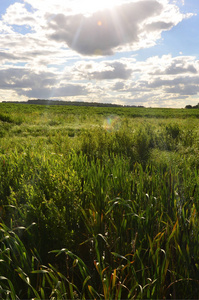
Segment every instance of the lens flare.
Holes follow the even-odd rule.
[[[113,131],[118,130],[120,126],[121,122],[119,117],[117,116],[111,116],[107,117],[104,121],[104,126],[103,124],[104,129],[110,132]]]

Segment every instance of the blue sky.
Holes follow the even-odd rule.
[[[121,104],[126,105],[143,105],[147,107],[184,107],[188,104],[195,105],[199,102],[199,2],[195,0],[105,0],[98,1],[81,0],[0,0],[0,101],[24,101],[37,98],[48,99],[57,99],[69,101],[84,101]]]

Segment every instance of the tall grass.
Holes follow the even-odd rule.
[[[10,120],[15,120],[16,116],[22,120],[21,124],[4,119],[0,123],[3,133],[0,137],[0,215],[1,219],[0,234],[1,243],[0,250],[0,295],[2,299],[172,299],[199,299],[199,247],[198,243],[199,227],[198,221],[199,203],[199,142],[197,124],[197,119],[192,127],[187,126],[187,120],[162,120],[145,119],[144,124],[141,119],[135,120],[127,115],[123,118],[119,109],[117,121],[112,127],[103,126],[107,111],[97,115],[96,125],[93,118],[93,128],[87,129],[91,118],[79,109],[77,115],[71,110],[68,116],[58,109],[48,108],[42,126],[38,122],[44,113],[43,108],[34,109],[24,108],[23,116],[16,109],[9,116]],[[8,109],[1,114],[8,115]],[[66,127],[68,117],[70,121]]]

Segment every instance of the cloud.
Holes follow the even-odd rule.
[[[165,74],[170,75],[180,74],[187,73],[191,73],[196,74],[197,72],[196,68],[192,65],[188,65],[187,67],[181,66],[177,66],[174,64],[173,64],[165,70]]]
[[[66,1],[60,0],[33,0],[23,0],[24,2],[41,11],[47,12],[55,14],[62,12],[63,12],[68,15],[74,15],[78,13],[84,14],[86,16],[90,15],[94,12],[101,10],[103,10],[106,6],[106,8],[110,8],[116,5],[123,4],[131,1],[127,0],[116,0],[112,1],[108,0],[97,1],[83,0],[85,1],[79,0],[64,0]],[[130,0],[132,1],[130,2],[134,1],[136,0]]]
[[[9,61],[16,60],[18,59],[11,53],[7,53],[7,52],[0,51],[0,61],[4,61],[9,60]]]
[[[124,89],[125,85],[123,82],[116,82],[112,88],[113,91],[120,91]]]
[[[120,62],[114,62],[112,63],[107,63],[105,67],[109,69],[108,70],[98,71],[93,72],[89,74],[90,79],[103,80],[107,79],[108,80],[121,78],[119,79],[127,79],[131,76],[132,70],[127,68],[128,67],[124,64]]]
[[[142,71],[139,76],[138,80],[134,84],[132,87],[129,87],[129,91],[134,95],[140,93],[149,93],[147,94],[156,93],[160,94],[156,98],[168,99],[170,102],[170,96],[177,99],[184,99],[184,96],[190,96],[197,95],[199,91],[199,61],[197,61],[195,57],[187,56],[174,57],[174,58],[170,55],[159,57],[151,57],[146,61],[145,65],[139,62],[136,63]]]
[[[88,91],[83,85],[71,84],[64,85],[66,86],[55,88],[46,88],[44,87],[34,88],[30,90],[26,91],[20,91],[19,95],[20,94],[22,94],[28,97],[29,98],[43,98],[45,99],[57,97],[73,97],[83,95],[87,95],[88,93]]]
[[[101,62],[91,61],[83,61],[81,60],[80,62],[76,62],[72,67],[66,68],[66,72],[72,76],[73,80],[79,80],[86,79],[88,80],[107,81],[119,79],[127,80],[127,79],[131,78],[131,75],[134,71],[130,65],[128,67],[128,62],[122,61],[124,60],[118,61],[106,61],[106,60]]]
[[[18,89],[33,88],[52,85],[56,83],[56,79],[55,74],[49,72],[35,73],[31,70],[30,70],[23,68],[8,68],[4,70],[0,70],[0,89],[4,88],[5,89],[13,89],[17,90]]]
[[[136,54],[123,52],[154,46],[160,38],[163,31],[169,30],[183,20],[191,15],[181,13],[176,3],[165,0],[131,0],[120,1],[120,5],[112,9],[105,9],[87,14],[75,8],[75,3],[81,3],[81,9],[86,2],[78,0],[67,1],[59,0],[23,0],[25,4],[17,2],[13,5],[9,6],[5,14],[1,16],[0,25],[0,36],[1,40],[0,51],[0,99],[17,100],[32,98],[58,98],[74,100],[79,99],[88,101],[107,102],[122,104],[133,104],[149,106],[170,105],[185,106],[183,101],[199,94],[199,61],[194,56],[185,56],[173,57],[169,55],[151,57],[142,61],[140,56],[136,61]],[[117,53],[114,57],[104,58],[99,56],[109,55]],[[32,7],[28,6],[28,2]]]
[[[77,61],[66,66],[63,72],[53,68],[49,68],[44,67],[36,70],[30,68],[29,64],[23,67],[10,67],[7,65],[2,66],[0,70],[0,96],[4,90],[4,95],[8,95],[13,91],[18,95],[18,99],[30,98],[61,99],[80,100],[102,102],[112,102],[120,104],[131,104],[149,106],[166,106],[173,105],[175,98],[176,106],[183,107],[186,105],[185,100],[199,93],[199,62],[195,57],[186,56],[173,57],[170,55],[160,57],[151,57],[145,61],[138,61],[134,57],[126,58],[122,58],[116,61],[107,61],[85,60]],[[5,58],[4,52],[1,57]]]
[[[81,78],[90,79],[90,86],[89,90],[93,92],[93,98],[98,102],[102,99],[110,102],[117,99],[117,103],[124,104],[136,104],[148,106],[156,106],[160,105],[165,106],[174,105],[174,98],[176,101],[175,106],[182,107],[186,105],[185,100],[198,93],[199,85],[199,62],[194,56],[185,56],[173,57],[170,55],[164,55],[160,57],[157,56],[148,58],[146,61],[137,61],[134,57],[128,58],[123,58],[118,61],[113,61],[111,64],[110,61],[102,61],[97,63],[95,60],[91,61],[82,61],[77,63],[71,68],[69,72],[77,81]],[[126,71],[128,76],[124,76]]]
[[[167,22],[157,21],[159,22],[154,22],[150,24],[146,25],[146,30],[150,32],[153,31],[160,31],[167,30],[171,29],[174,25],[174,23],[172,22]]]
[[[122,5],[118,6],[111,10],[107,10],[96,12],[89,16],[86,16],[82,14],[73,15],[57,14],[53,19],[49,21],[47,28],[51,31],[48,35],[49,38],[57,42],[64,42],[72,49],[83,55],[99,55],[103,56],[107,55],[111,55],[116,51],[122,51],[126,49],[136,50],[143,47],[144,44],[145,47],[153,45],[160,36],[162,31],[171,29],[174,26],[187,16],[180,13],[176,6],[161,1],[151,0],[141,1],[126,3]]]
[[[5,14],[3,15],[2,20],[5,23],[7,23],[11,25],[17,25],[21,26],[25,25],[34,26],[35,24],[35,15],[31,12],[30,12],[26,9],[25,4],[20,3],[16,2],[8,7]]]
[[[61,84],[57,85],[58,80],[57,75],[51,72],[45,72],[35,73],[31,70],[19,68],[12,68],[4,70],[0,70],[0,90],[14,90],[18,95],[22,95],[31,98],[39,98],[62,97],[67,97],[72,96],[85,95],[89,93],[85,86],[81,84],[77,84],[73,83],[69,84],[65,83],[62,79]]]
[[[158,68],[153,72],[150,74],[155,75],[174,75],[190,73],[191,74],[198,74],[197,65],[193,59],[193,57],[183,56],[174,58],[170,58],[172,57],[168,55],[169,56],[165,56],[165,58],[167,57],[168,59],[166,63],[165,68],[162,70]]]
[[[190,84],[187,85],[181,84],[178,85],[173,87],[169,87],[165,89],[165,92],[168,93],[177,94],[181,95],[190,96],[197,95],[199,91],[199,83],[198,85]]]
[[[147,86],[150,90],[151,88],[164,91],[166,93],[171,93],[175,95],[179,94],[180,95],[188,95],[186,96],[196,95],[199,91],[199,76],[192,77],[188,76],[184,76],[186,77],[177,77],[173,79],[156,79],[151,82],[152,83],[147,83]]]

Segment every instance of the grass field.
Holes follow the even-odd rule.
[[[115,108],[60,106],[44,106],[0,103],[0,240],[0,298],[7,299],[199,299],[199,110],[193,109]]]

